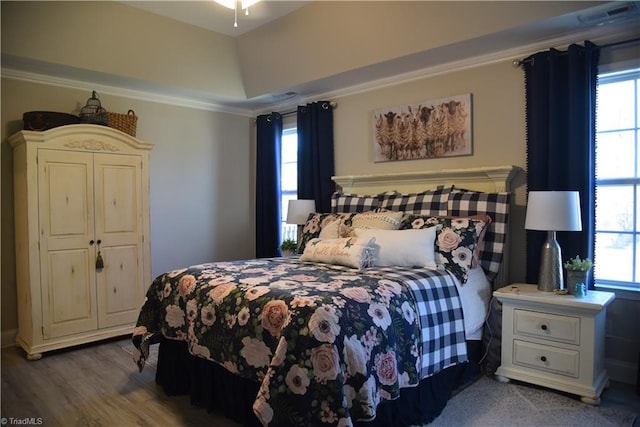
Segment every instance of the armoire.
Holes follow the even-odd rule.
[[[8,138],[13,153],[16,270],[18,327],[16,342],[26,351],[28,359],[37,360],[45,352],[119,336],[131,335],[150,280],[149,153],[154,145],[104,125],[73,124],[42,131],[21,131]]]

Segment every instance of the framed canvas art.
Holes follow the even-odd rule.
[[[472,118],[471,93],[426,101],[415,104],[383,108],[373,112],[373,144],[374,162],[436,158],[443,157],[472,155]]]

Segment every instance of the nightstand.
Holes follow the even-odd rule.
[[[615,297],[614,293],[589,290],[586,297],[578,298],[572,295],[557,295],[552,292],[537,291],[537,285],[523,284],[515,284],[496,290],[493,294],[502,304],[502,341],[501,364],[496,373],[496,380],[507,383],[510,379],[522,381],[578,395],[583,402],[599,406],[601,392],[608,383],[608,376],[604,366],[605,358],[605,331],[606,307]]]

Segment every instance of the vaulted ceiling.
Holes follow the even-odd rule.
[[[2,2],[2,75],[28,74],[33,78],[55,78],[118,89],[126,96],[148,96],[202,108],[227,110],[247,114],[293,102],[354,91],[477,64],[525,56],[539,50],[587,40],[605,43],[639,35],[640,8],[637,2],[556,1],[317,1],[297,2],[264,1],[252,7],[249,16],[238,16],[238,29],[233,29],[233,11],[209,1],[96,2]]]

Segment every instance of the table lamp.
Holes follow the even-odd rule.
[[[297,237],[296,242],[300,244],[302,227],[306,222],[310,213],[315,212],[315,200],[300,199],[298,200],[289,200],[286,223],[289,224],[297,224]]]
[[[525,229],[547,231],[547,238],[541,251],[538,287],[539,291],[551,292],[555,290],[564,288],[563,282],[561,249],[556,239],[556,231],[581,231],[581,220],[579,196],[578,191],[529,191],[525,223]]]

